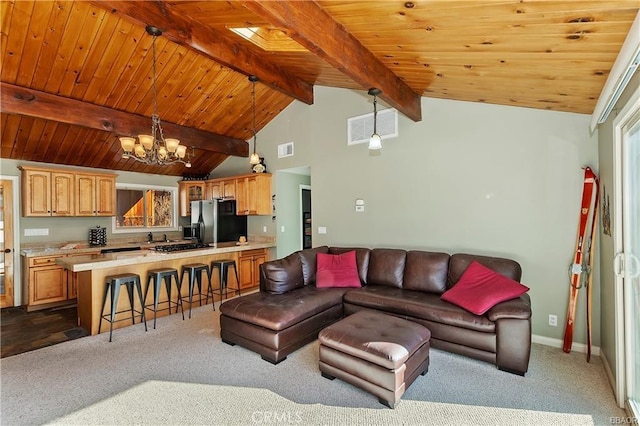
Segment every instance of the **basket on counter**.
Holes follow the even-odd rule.
[[[90,246],[105,246],[107,243],[106,227],[102,227],[98,226],[98,227],[89,229],[89,238],[88,242]]]

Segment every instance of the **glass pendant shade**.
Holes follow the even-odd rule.
[[[153,136],[149,135],[138,135],[138,140],[139,138],[140,143],[144,148],[148,150],[152,148],[154,140]]]
[[[165,141],[166,149],[171,153],[175,153],[180,143],[178,139],[168,138]]]
[[[186,153],[186,146],[182,145],[179,145],[176,150],[176,155],[181,159],[185,157]]]
[[[144,147],[140,144],[136,144],[134,150],[134,154],[138,157],[142,158],[146,157],[146,153]]]
[[[253,152],[250,157],[250,163],[251,165],[255,165],[260,163],[260,159],[259,155],[255,152]]]
[[[122,149],[126,152],[132,152],[134,148],[135,144],[135,138],[129,137],[121,137],[119,138],[121,145]]]
[[[374,133],[370,138],[369,144],[368,148],[371,150],[379,150],[382,148],[381,137],[376,133]]]

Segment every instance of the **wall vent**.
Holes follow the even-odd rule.
[[[278,145],[278,158],[288,157],[294,155],[294,145],[293,141],[288,143]]]
[[[373,131],[373,113],[374,112],[354,117],[348,119],[348,145],[353,145],[357,144],[368,143]],[[392,108],[388,108],[377,112],[377,130],[382,139],[386,139],[393,138],[398,136],[398,113],[396,109]]]

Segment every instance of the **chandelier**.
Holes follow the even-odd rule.
[[[151,129],[151,135],[138,135],[138,141],[133,137],[119,137],[120,142],[123,152],[122,158],[126,160],[130,158],[148,165],[169,165],[179,163],[185,164],[186,167],[191,167],[191,159],[193,152],[193,146],[191,149],[191,153],[187,154],[187,146],[181,145],[179,139],[169,138],[164,138],[163,131],[157,111],[156,68],[156,38],[162,34],[162,31],[156,27],[148,26],[146,28],[147,33],[153,36],[152,48],[153,60],[153,78],[152,82],[153,92],[153,109]]]

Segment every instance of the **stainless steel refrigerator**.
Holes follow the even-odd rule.
[[[215,199],[211,200],[195,201],[191,202],[191,210],[192,236],[198,239],[198,243],[209,244],[214,244],[226,242],[238,241],[241,236],[247,237],[247,216],[236,216],[236,200],[229,200]]]

